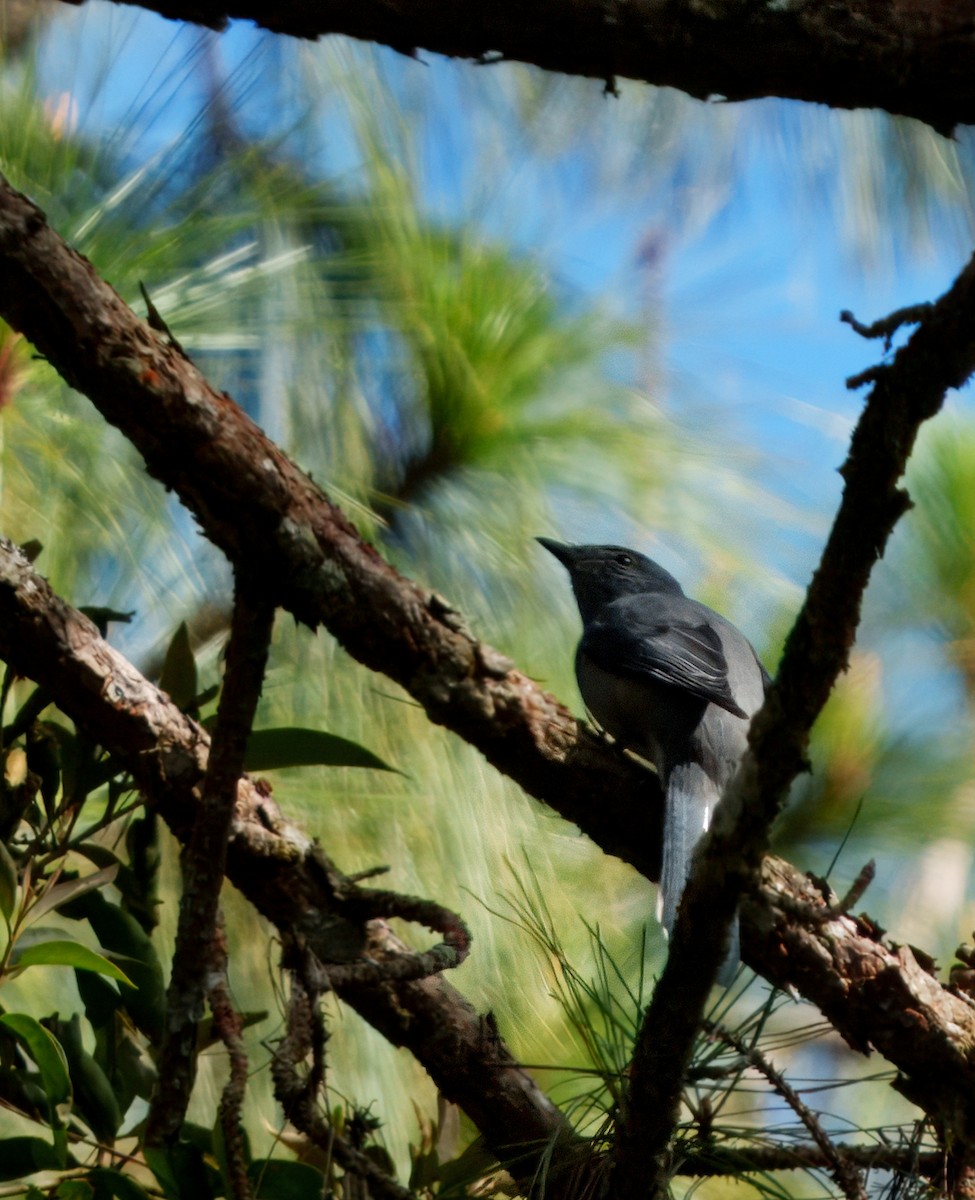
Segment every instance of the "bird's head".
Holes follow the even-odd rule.
[[[655,562],[637,551],[616,545],[568,545],[540,536],[537,541],[567,568],[583,620],[587,619],[606,603],[624,596],[651,593],[682,595],[683,590],[675,578]]]

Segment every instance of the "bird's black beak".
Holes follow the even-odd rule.
[[[534,539],[560,561],[567,569],[571,569],[575,559],[575,547],[544,537]]]

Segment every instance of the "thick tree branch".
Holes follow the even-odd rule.
[[[920,425],[938,411],[948,390],[962,385],[975,370],[975,256],[945,295],[923,312],[915,310],[918,327],[890,363],[879,368],[843,468],[844,495],[820,563],[785,648],[778,675],[750,731],[750,750],[717,813],[712,832],[696,860],[682,903],[668,962],[655,993],[634,1052],[627,1103],[620,1129],[614,1187],[620,1198],[645,1196],[648,1178],[655,1179],[655,1193],[664,1190],[669,1167],[667,1149],[678,1123],[684,1075],[707,996],[724,951],[724,935],[748,880],[758,873],[773,822],[796,775],[805,767],[809,733],[837,678],[847,665],[869,576],[909,498],[899,486]],[[975,1104],[970,1089],[959,1094],[947,1089],[931,1112],[957,1157],[975,1154]]]
[[[140,447],[152,472],[176,490],[234,562],[249,562],[280,588],[280,600],[308,622],[323,620],[361,661],[396,678],[421,701],[429,714],[478,746],[494,764],[579,824],[601,845],[653,874],[658,812],[647,818],[647,776],[582,733],[562,707],[471,636],[445,602],[401,578],[360,540],[348,522],[227,398],[212,391],[192,365],[140,323],[82,259],[62,244],[30,202],[0,184],[0,312],[19,328]],[[774,893],[747,901],[743,928],[746,959],[772,978],[792,983],[821,1006],[853,1045],[875,1044],[903,1070],[903,1088],[938,1113],[952,1095],[975,1095],[970,1062],[975,1038],[969,1006],[930,980],[910,959],[898,960],[874,937],[835,921],[811,931],[777,924]],[[770,714],[786,706],[785,735],[757,779],[763,802],[777,798],[804,754],[804,734],[853,637],[846,596],[863,564],[864,534],[878,554],[876,516],[889,519],[900,509],[894,465],[906,456],[911,438],[900,418],[905,377],[916,417],[938,406],[944,386],[963,379],[972,358],[971,267],[909,343],[915,349],[880,374],[890,408],[870,434],[884,450],[873,468],[866,434],[852,449],[874,473],[876,492],[847,532],[851,558],[817,577],[818,599],[792,639],[794,664],[806,658],[809,674],[786,671],[755,733],[766,740]],[[184,737],[205,757],[199,731],[187,723],[179,738],[130,728],[129,716],[85,715],[97,700],[115,703],[115,668],[93,688],[64,673],[65,662],[85,640],[50,643],[31,626],[17,634],[12,613],[0,623],[1,652],[38,679],[45,658],[54,664],[41,681],[54,690],[62,707],[89,729],[93,719],[107,724],[96,740],[136,755],[143,776]],[[320,907],[322,887],[310,856],[271,839],[258,820],[240,817],[230,856],[266,853],[259,900],[264,913],[287,924]],[[449,1095],[457,1096],[456,1062],[484,1060],[486,1029],[472,1009],[460,1017],[462,1052],[451,1028],[449,1046],[423,1042],[417,1031],[444,1030],[442,979],[412,984],[429,1015],[386,1036],[417,1039],[415,1052]],[[496,1109],[482,1100],[475,1119],[493,1146],[514,1134],[519,1088],[530,1119],[521,1126],[521,1143],[559,1135],[560,1122],[546,1114],[510,1062],[515,1097]],[[170,815],[193,802],[197,776],[169,800]],[[62,614],[46,636],[77,632]],[[743,872],[732,838],[727,876]],[[759,805],[745,816],[763,830],[766,810]],[[823,642],[817,623],[841,637]],[[249,791],[255,814],[261,797]],[[144,680],[131,685],[142,697]]]
[[[839,915],[827,888],[778,859],[766,858],[760,885],[742,904],[743,951],[747,960],[775,986],[796,989],[817,1005],[852,1048],[866,1054],[873,1046],[900,1070],[896,1086],[926,1111],[938,1113],[955,1098],[975,1096],[975,1005],[937,982],[906,948],[891,950],[868,919]],[[209,737],[100,637],[90,621],[61,601],[14,547],[0,539],[0,657],[46,688],[59,707],[130,769],[181,841],[188,839],[206,767]],[[530,1180],[552,1143],[560,1143],[573,1163],[575,1143],[566,1121],[513,1059],[491,1020],[481,1015],[440,975],[390,986],[368,987],[359,976],[338,984],[337,992],[395,1045],[410,1049],[447,1097],[460,1104],[515,1176]],[[404,949],[383,921],[369,921],[365,944],[360,928],[352,926],[332,867],[316,853],[305,835],[282,819],[264,787],[243,779],[226,863],[229,877],[262,913],[284,930],[308,931],[332,924],[332,946],[339,942],[380,962],[395,961]],[[684,1165],[691,1174],[714,1171],[714,1159],[702,1155]],[[636,804],[632,821],[617,836],[638,835]]]
[[[19,550],[0,538],[0,658],[42,686],[64,712],[129,770],[182,843],[189,841],[200,802],[210,746],[208,735],[101,638],[92,622],[57,597]],[[442,1093],[465,1110],[492,1149],[517,1177],[532,1176],[548,1146],[572,1140],[567,1121],[515,1060],[495,1029],[439,974],[393,984],[388,981],[397,971],[372,970],[375,986],[369,987],[353,976],[335,990],[395,1045],[407,1047],[427,1070]],[[362,900],[301,830],[284,820],[265,786],[243,778],[238,789],[236,811],[227,852],[227,875],[256,908],[283,931],[299,931],[325,963],[356,960],[366,947],[385,966],[408,952],[380,920],[361,924]]]
[[[975,96],[969,83],[975,71],[975,10],[970,0],[954,5],[916,1],[879,5],[871,0],[840,0],[827,6],[812,0],[743,3],[739,0],[537,0],[530,5],[511,0],[473,6],[460,0],[363,0],[351,5],[337,0],[283,0],[270,6],[262,0],[128,0],[164,15],[221,29],[230,19],[243,18],[275,31],[308,38],[337,33],[385,44],[411,56],[421,49],[484,63],[507,59],[533,64],[551,71],[597,78],[613,91],[618,76],[676,88],[696,97],[738,100],[774,96],[815,102],[841,108],[879,108],[925,121],[944,133],[975,120]]]
[[[143,455],[150,473],[176,493],[235,566],[256,572],[267,582],[270,598],[310,625],[324,624],[355,659],[401,684],[424,708],[431,720],[452,730],[478,748],[494,766],[584,830],[604,848],[656,879],[659,868],[661,804],[654,776],[608,748],[559,703],[492,648],[475,640],[445,599],[403,578],[361,537],[338,508],[227,396],[213,389],[193,364],[132,313],[108,284],[46,224],[42,212],[0,178],[0,316],[25,334],[71,385],[84,392],[107,420],[121,429]],[[625,816],[637,779],[643,782],[639,813]],[[637,820],[640,836],[621,836],[620,830]]]

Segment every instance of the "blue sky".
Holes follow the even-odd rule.
[[[933,203],[928,219],[918,222],[902,199],[911,181],[898,166],[883,114],[838,112],[787,102],[708,105],[624,82],[621,99],[604,97],[598,81],[555,81],[575,97],[578,127],[551,133],[509,120],[520,104],[517,67],[476,68],[427,55],[418,63],[380,48],[327,51],[270,38],[239,22],[218,39],[144,12],[96,1],[61,12],[51,26],[40,69],[41,90],[77,96],[82,127],[123,145],[133,164],[177,143],[201,109],[200,67],[207,57],[228,80],[236,114],[258,130],[271,112],[282,125],[300,109],[302,69],[321,81],[310,138],[303,127],[299,145],[318,145],[316,167],[354,186],[358,152],[340,107],[329,94],[329,71],[353,69],[367,89],[372,70],[394,89],[400,106],[383,119],[419,132],[415,176],[428,210],[449,223],[471,222],[543,262],[568,295],[621,316],[662,322],[655,398],[708,446],[715,461],[747,462],[769,498],[769,541],[755,551],[798,595],[815,563],[841,486],[836,472],[862,401],[843,381],[879,358],[881,346],[862,342],[837,316],[846,307],[864,321],[943,292],[967,258],[970,221],[965,204]],[[873,143],[886,137],[891,161],[885,192],[868,166]],[[936,168],[944,155],[942,190],[950,192],[952,146],[934,139],[925,151]],[[954,702],[950,689],[925,688],[933,715]],[[594,526],[560,531],[581,541],[613,534]],[[776,528],[778,504],[804,518]],[[627,373],[634,363],[622,361],[606,370]]]
[[[640,128],[639,104],[648,89],[625,84],[622,99],[604,98],[596,81],[570,81],[584,99],[578,145],[538,159],[513,130],[486,182],[479,178],[477,92],[499,109],[511,100],[491,98],[492,72],[428,56],[419,64],[379,49],[376,68],[396,80],[406,103],[425,92],[423,184],[430,209],[454,220],[476,219],[542,260],[569,291],[631,316],[645,305],[648,286],[662,313],[667,335],[665,403],[677,407],[720,405],[749,442],[766,451],[775,486],[791,499],[820,507],[860,400],[844,390],[843,379],[876,359],[878,347],[865,344],[836,318],[843,307],[865,320],[944,291],[967,257],[963,230],[948,222],[930,238],[910,238],[903,220],[893,231],[860,238],[851,232],[838,153],[823,146],[867,136],[876,115],[837,113],[774,100],[726,107],[671,98],[686,110],[681,136],[688,147],[667,158],[678,166],[655,177],[651,169],[617,191],[592,179],[592,143],[614,139],[624,161],[626,141]],[[138,130],[128,150],[146,157],[177,140],[202,101],[195,77],[207,35],[148,14],[95,1],[54,22],[40,79],[51,93],[67,87],[80,97],[83,125],[111,135]],[[220,38],[219,61],[246,97],[245,120],[262,111],[260,85],[275,43],[239,22]],[[332,110],[324,109],[329,125],[322,156],[333,176],[354,173],[355,151]],[[640,262],[640,248],[650,241],[659,249],[655,280]],[[724,179],[700,164],[711,153],[728,161]],[[796,145],[824,159],[820,168],[796,162]],[[652,126],[643,133],[648,159],[655,155]],[[65,60],[75,63],[73,78],[65,78]]]

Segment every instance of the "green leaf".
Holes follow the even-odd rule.
[[[55,1147],[43,1139],[26,1136],[18,1136],[0,1140],[0,1181],[5,1182],[19,1180],[41,1170],[58,1170],[64,1165],[61,1156]]]
[[[165,981],[159,958],[151,941],[136,919],[118,905],[109,901],[101,891],[92,891],[70,902],[61,912],[70,919],[83,919],[89,922],[101,947],[115,957],[125,957],[126,972],[136,986],[121,993],[122,1004],[140,1031],[155,1042],[163,1035],[165,1010]]]
[[[78,1179],[62,1180],[54,1194],[55,1200],[92,1200],[94,1193],[90,1184],[84,1180]]]
[[[254,1194],[255,1200],[311,1200],[326,1193],[326,1181],[324,1175],[315,1168],[307,1164],[288,1160],[273,1159],[268,1161],[252,1163],[247,1173],[255,1187]]]
[[[15,946],[10,965],[19,969],[37,965],[69,966],[77,969],[90,971],[110,977],[131,987],[136,986],[121,969],[102,955],[77,942],[65,940],[52,940],[21,949]]]
[[[67,1023],[52,1017],[53,1030],[59,1037],[67,1060],[73,1087],[74,1111],[83,1118],[100,1143],[112,1143],[122,1122],[123,1114],[109,1078],[93,1056],[84,1048],[80,1017],[76,1012]]]
[[[118,1171],[109,1168],[99,1167],[89,1172],[88,1179],[94,1188],[94,1200],[149,1200],[149,1194],[131,1178]]]
[[[8,923],[16,905],[18,890],[18,878],[16,864],[3,842],[0,840],[0,911]]]
[[[0,1026],[4,1027],[20,1041],[39,1070],[49,1108],[49,1118],[52,1128],[58,1129],[63,1123],[60,1108],[69,1106],[72,1096],[72,1087],[65,1053],[58,1041],[35,1019],[23,1013],[0,1014]]]
[[[181,621],[168,647],[159,683],[160,688],[168,693],[174,704],[181,709],[189,707],[197,695],[198,688],[197,671],[186,623]]]
[[[180,1141],[173,1146],[145,1148],[144,1155],[146,1162],[161,1186],[168,1200],[208,1200],[216,1194],[210,1178],[219,1179],[218,1175],[207,1171],[202,1152],[196,1147]]]
[[[88,1022],[96,1032],[112,1023],[116,1013],[121,1005],[121,998],[117,987],[95,973],[75,970],[75,980]]]
[[[119,865],[117,862],[112,865],[90,875],[66,880],[47,888],[42,897],[31,907],[24,924],[33,922],[42,916],[81,895],[111,883],[118,873]]]
[[[278,727],[252,731],[248,743],[245,759],[245,768],[250,771],[271,770],[284,767],[319,765],[368,768],[389,771],[398,771],[361,745],[336,735],[312,729],[296,727]]]

